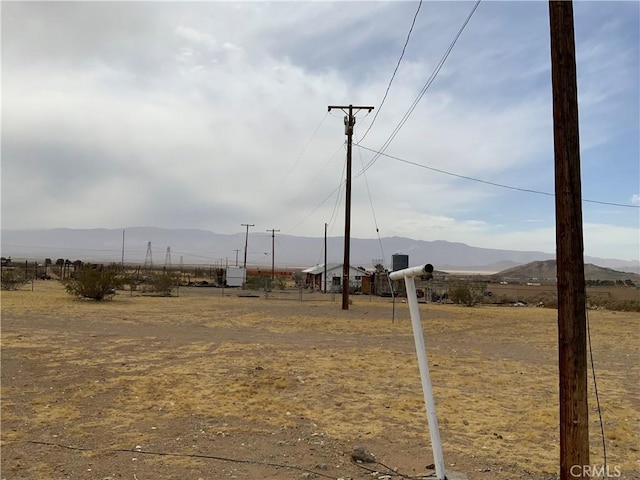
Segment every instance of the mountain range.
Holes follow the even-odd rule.
[[[1,255],[15,259],[63,259],[103,262],[121,262],[124,248],[124,262],[130,264],[150,261],[155,265],[173,264],[243,265],[246,233],[220,234],[205,230],[191,229],[167,229],[152,227],[133,227],[124,229],[71,229],[65,228],[30,230],[1,230]],[[351,265],[370,267],[380,263],[390,268],[392,255],[399,253],[409,256],[409,265],[431,263],[439,270],[459,270],[485,272],[495,272],[526,263],[554,259],[556,254],[538,251],[501,250],[475,247],[462,243],[443,241],[426,241],[400,237],[387,237],[379,239],[351,238]],[[270,268],[272,260],[272,244],[275,252],[275,264],[281,268],[306,267],[324,263],[324,239],[267,233],[249,230],[247,246],[247,265]],[[584,262],[625,272],[640,273],[640,262],[617,259],[606,259],[586,256]],[[343,262],[344,237],[327,237],[327,263]]]

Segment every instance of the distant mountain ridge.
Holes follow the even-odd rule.
[[[501,250],[476,247],[457,242],[416,240],[404,237],[385,237],[380,240],[351,238],[351,264],[366,267],[382,262],[390,268],[392,255],[398,253],[409,255],[409,265],[430,262],[440,270],[466,270],[496,272],[512,266],[553,259],[555,254],[536,251]],[[152,246],[152,260],[155,265],[163,265],[168,259],[175,266],[182,260],[184,264],[224,264],[235,265],[237,259],[239,265],[243,265],[244,257],[245,233],[221,234],[199,229],[168,229],[152,227],[131,227],[124,229],[124,259],[126,263],[142,263],[146,260],[148,241]],[[105,262],[120,262],[122,258],[123,229],[79,229],[58,228],[34,230],[1,230],[1,256],[25,259],[63,258],[73,260]],[[324,239],[275,234],[275,263],[281,267],[307,267],[324,262]],[[247,261],[248,265],[270,267],[271,261],[272,239],[270,233],[249,231]],[[640,262],[586,257],[585,262],[608,268],[636,273],[640,272]],[[327,242],[327,262],[342,262],[344,237],[328,237]],[[386,258],[382,259],[381,244]]]

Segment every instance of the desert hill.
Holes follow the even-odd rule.
[[[542,282],[555,281],[557,267],[556,260],[547,260],[543,261],[536,261],[504,270],[494,275],[495,279],[511,279],[521,281],[540,281]],[[633,273],[618,271],[610,268],[602,267],[593,264],[585,263],[585,279],[588,281],[620,281],[624,282],[630,280],[636,284],[640,284],[640,275]]]

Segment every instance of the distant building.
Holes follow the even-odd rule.
[[[302,272],[305,276],[305,285],[310,289],[325,291],[324,264],[320,264],[306,269]],[[326,292],[337,292],[342,291],[343,264],[327,264],[326,283]],[[363,277],[367,277],[368,273],[363,269],[357,267],[349,266],[349,285],[361,291],[362,287]]]

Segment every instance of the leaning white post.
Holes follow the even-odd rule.
[[[425,404],[434,460],[437,480],[446,480],[444,461],[433,394],[429,371],[428,362],[417,297],[414,277],[432,273],[433,265],[428,264],[423,266],[413,267],[393,272],[388,276],[392,280],[399,280],[404,278],[414,337]]]

